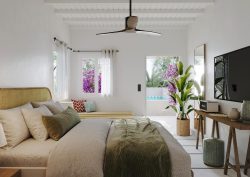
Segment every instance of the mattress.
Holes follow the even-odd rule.
[[[49,156],[50,153],[57,143],[57,142],[51,139],[49,139],[45,141],[38,141],[31,138],[24,141],[15,147],[11,149],[0,149],[0,167],[47,167],[47,163]]]

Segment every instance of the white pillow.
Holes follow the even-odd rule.
[[[3,147],[7,145],[7,143],[4,131],[1,123],[0,124],[0,147]]]
[[[38,108],[29,109],[25,108],[22,109],[22,112],[26,123],[30,132],[34,139],[39,140],[45,140],[48,138],[48,134],[47,130],[44,125],[42,120],[42,116],[51,116],[53,115],[50,111],[46,106],[43,105]]]
[[[23,116],[21,112],[21,108],[32,108],[32,105],[29,103],[26,104],[15,108],[4,110],[0,110],[0,122],[2,125],[7,142],[7,146],[3,147],[5,148],[9,148],[13,147],[17,145],[26,139],[30,137],[29,131],[24,120]]]
[[[2,123],[4,131],[7,141],[8,147],[13,147],[17,145],[29,137],[29,131],[26,125],[22,115],[21,110],[16,109],[18,110],[0,110],[0,123]]]
[[[32,102],[33,107],[36,108],[40,107],[41,105],[45,105],[53,114],[57,114],[62,112],[63,110],[64,112],[64,109],[62,105],[58,102],[54,102],[53,100],[48,100],[50,101],[40,102]]]

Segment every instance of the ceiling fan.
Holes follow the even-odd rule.
[[[137,29],[138,17],[136,16],[132,16],[132,0],[130,0],[129,7],[129,11],[130,15],[129,16],[125,18],[125,29],[117,31],[101,33],[95,34],[98,35],[104,35],[118,33],[124,33],[122,32],[128,33],[132,33],[145,34],[157,36],[160,36],[161,34],[157,32],[150,31]]]

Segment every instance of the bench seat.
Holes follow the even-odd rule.
[[[98,112],[87,112],[89,113],[85,112],[79,113],[80,118],[84,119],[87,118],[107,118],[120,119],[124,119],[131,118],[133,117],[133,113],[131,112],[100,112],[96,111]],[[73,107],[73,103],[70,101],[62,101],[60,102],[66,109],[68,106]]]

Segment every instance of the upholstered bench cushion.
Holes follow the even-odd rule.
[[[119,119],[128,118],[132,118],[133,114],[130,112],[90,112],[88,113],[86,112],[82,113],[79,113],[80,118],[115,118]]]

